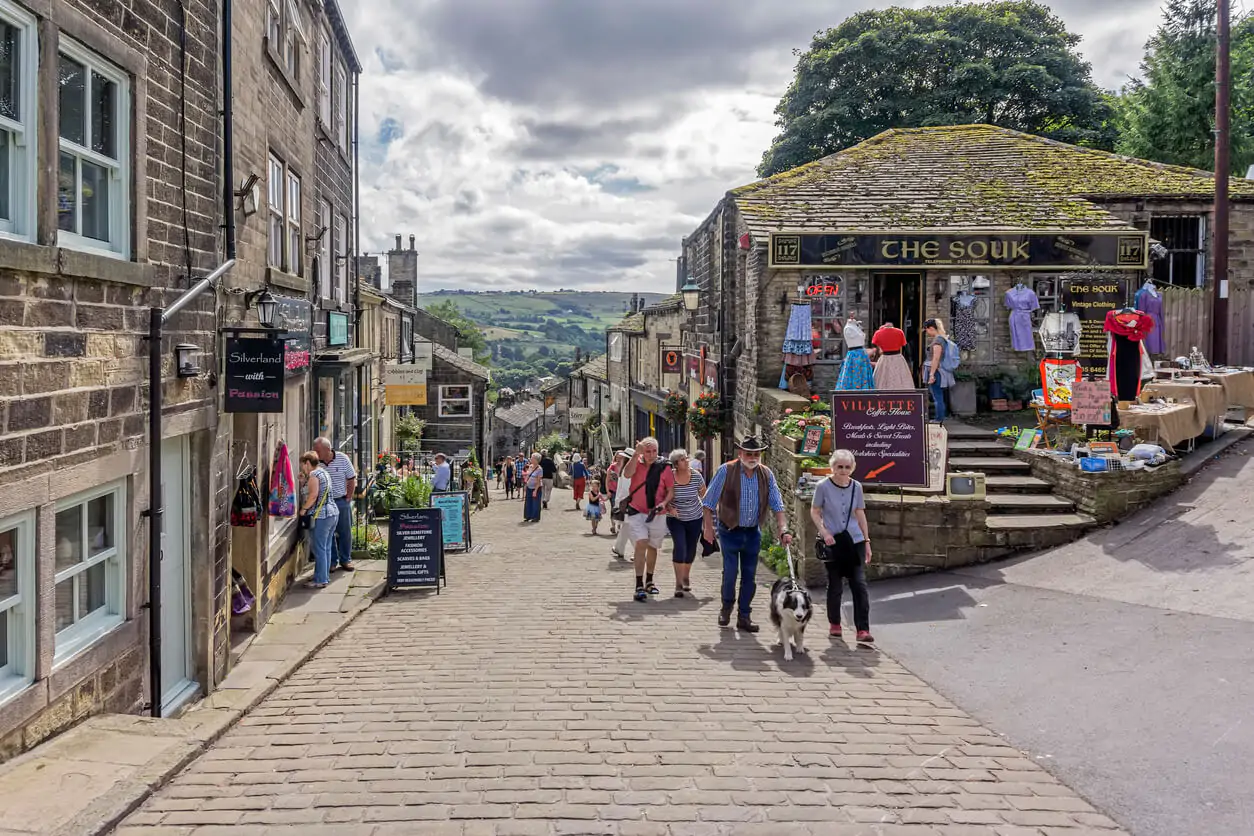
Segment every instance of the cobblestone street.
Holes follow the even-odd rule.
[[[719,563],[703,559],[692,573],[697,598],[672,599],[668,543],[657,576],[664,597],[646,604],[633,603],[630,566],[609,556],[610,537],[591,538],[567,491],[558,491],[539,525],[521,525],[521,503],[500,498],[473,519],[474,539],[484,552],[451,557],[445,591],[390,594],[367,611],[220,741],[125,821],[118,832],[130,836],[397,834],[621,834],[625,836],[735,834],[1039,836],[1122,831],[1073,792],[883,653],[829,641],[821,615],[809,631],[810,654],[785,664],[767,619],[764,587],[759,589],[754,618],[765,626],[757,636],[717,628]]]

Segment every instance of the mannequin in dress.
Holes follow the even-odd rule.
[[[843,339],[845,346],[845,356],[841,366],[840,376],[836,386],[836,390],[866,390],[874,388],[874,372],[865,348],[865,333],[860,324],[854,317],[850,316],[843,329]]]

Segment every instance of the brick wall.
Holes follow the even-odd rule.
[[[1059,461],[1049,456],[1028,451],[1019,451],[1014,455],[1030,463],[1034,476],[1050,483],[1054,493],[1074,502],[1079,511],[1095,518],[1100,525],[1126,517],[1179,487],[1185,481],[1178,460],[1153,469],[1107,473],[1085,473],[1071,463]]]

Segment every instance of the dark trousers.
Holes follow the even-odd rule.
[[[697,549],[703,526],[703,519],[699,518],[689,521],[682,521],[677,518],[668,516],[666,520],[667,526],[671,535],[673,547],[673,563],[690,564],[695,561]]]
[[[841,620],[841,612],[843,581],[847,578],[853,600],[855,629],[859,631],[869,631],[869,618],[870,608],[868,587],[865,574],[865,542],[854,544],[858,557],[856,563],[851,563],[825,559],[828,556],[821,543],[819,557],[823,560],[828,575],[827,602],[828,624],[839,625]]]
[[[352,516],[350,502],[345,498],[335,500],[339,515],[335,531],[332,538],[333,542],[330,566],[345,565],[351,562],[352,536]]]
[[[739,577],[738,615],[743,618],[749,618],[750,607],[755,591],[756,571],[761,541],[761,530],[756,527],[740,527],[729,529],[719,523],[717,533],[723,557],[723,571],[721,595],[723,608],[729,610],[737,600],[737,577]]]

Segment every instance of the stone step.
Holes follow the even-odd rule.
[[[990,493],[987,497],[988,513],[999,515],[1018,515],[1032,513],[1069,513],[1075,510],[1074,502],[1051,494],[998,494]]]
[[[987,440],[996,439],[991,430],[975,427],[950,420],[944,424],[949,440],[960,439]]]
[[[1017,514],[995,515],[986,516],[986,528],[992,531],[1015,531],[1039,529],[1069,529],[1082,528],[1096,525],[1096,520],[1087,514],[1072,513]]]
[[[988,494],[1010,495],[1021,494],[1048,494],[1052,492],[1052,486],[1048,482],[1032,476],[992,474],[994,475],[986,475],[985,481]]]
[[[969,456],[961,456],[959,457],[951,457],[948,463],[949,472],[975,471],[986,472],[995,471],[999,473],[1028,473],[1031,469],[1028,464],[1013,457]]]
[[[1014,450],[1013,445],[1001,441],[984,439],[960,439],[956,440],[951,437],[948,442],[948,449],[951,456],[964,454],[977,455],[998,455],[1013,456]]]

